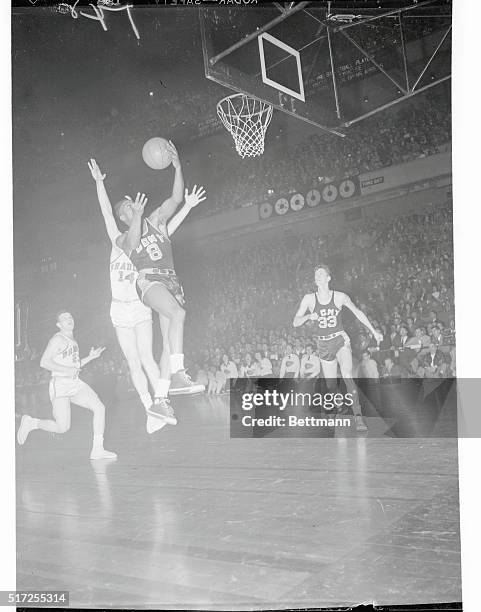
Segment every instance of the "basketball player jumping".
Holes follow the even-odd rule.
[[[117,245],[122,247],[138,271],[137,290],[142,302],[158,313],[163,340],[163,347],[160,365],[161,379],[156,390],[156,400],[153,410],[173,413],[167,395],[199,393],[205,390],[204,386],[191,381],[184,367],[183,342],[183,332],[185,316],[183,291],[174,269],[172,247],[170,238],[185,218],[191,209],[206,199],[204,188],[195,186],[190,194],[185,190],[180,160],[175,148],[171,142],[169,149],[175,171],[174,185],[171,196],[144,219],[136,212],[131,199],[124,198],[115,205],[114,209],[119,219],[130,228],[117,241]],[[185,201],[184,206],[174,215],[183,198]]]
[[[60,329],[50,340],[41,358],[40,365],[52,373],[49,389],[53,410],[53,419],[48,420],[44,419],[33,418],[28,415],[23,415],[17,435],[17,440],[20,445],[24,444],[30,432],[37,429],[60,434],[69,431],[71,420],[70,402],[89,409],[93,414],[93,443],[90,455],[90,460],[105,459],[115,459],[118,455],[103,448],[103,438],[105,423],[105,407],[91,387],[79,379],[78,375],[82,367],[102,354],[104,348],[91,349],[87,357],[80,359],[78,345],[73,336],[74,320],[71,314],[66,311],[60,311],[57,316],[56,326]]]
[[[110,279],[112,299],[110,311],[110,316],[119,344],[127,362],[133,384],[147,413],[147,432],[152,433],[162,428],[166,423],[176,424],[175,418],[169,413],[164,414],[160,419],[149,413],[153,403],[148,387],[148,379],[156,393],[160,379],[160,372],[152,353],[152,319],[151,310],[140,301],[136,291],[137,270],[121,247],[116,242],[122,234],[119,230],[113,213],[111,203],[104,184],[105,174],[101,172],[95,160],[91,159],[88,165],[96,184],[98,199],[108,235],[111,242],[110,267]],[[139,215],[148,201],[143,194],[137,194],[136,200],[131,204]]]
[[[294,327],[298,327],[310,320],[318,322],[317,336],[319,336],[318,350],[324,376],[330,391],[334,391],[337,384],[337,377],[338,363],[348,393],[352,394],[353,402],[352,407],[355,417],[357,431],[366,431],[367,427],[362,417],[357,389],[353,379],[352,371],[353,367],[350,340],[343,327],[341,309],[346,306],[371,333],[378,344],[382,341],[382,335],[374,329],[366,315],[354,305],[349,296],[342,292],[330,290],[329,285],[331,277],[329,268],[325,265],[320,265],[315,270],[315,282],[317,286],[317,292],[304,295],[293,322]]]

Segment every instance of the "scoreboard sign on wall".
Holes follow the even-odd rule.
[[[274,215],[283,216],[289,213],[294,213],[333,203],[351,198],[359,194],[359,182],[357,177],[351,177],[331,182],[312,189],[287,195],[277,196],[259,205],[259,217],[262,219],[267,219]]]

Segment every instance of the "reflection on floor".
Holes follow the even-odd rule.
[[[88,455],[91,436],[91,419],[81,408],[73,408],[72,429],[61,437],[35,431],[17,454],[17,531],[18,565],[17,590],[69,590],[71,607],[212,608],[276,608],[345,605],[369,602],[384,604],[461,601],[457,450],[456,439],[407,440],[358,438],[338,439],[230,439],[228,398],[200,396],[174,399],[179,425],[166,427],[150,437],[145,431],[145,416],[139,404],[133,401],[109,410],[105,447],[119,452],[118,462],[89,462]]]

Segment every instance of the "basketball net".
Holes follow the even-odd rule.
[[[271,120],[273,108],[267,103],[239,93],[227,97],[219,101],[217,105],[217,113],[222,122],[233,138],[237,152],[242,158],[260,156],[264,151],[264,141],[267,128]]]

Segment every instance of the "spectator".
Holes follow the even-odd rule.
[[[291,345],[287,345],[285,354],[281,362],[279,378],[298,378],[300,371],[300,362],[299,358],[297,354],[293,352]]]
[[[258,374],[259,377],[265,377],[265,378],[273,376],[273,370],[271,361],[266,356],[262,356],[261,352],[257,351],[254,356],[256,361]]]
[[[429,346],[429,351],[422,358],[418,372],[419,377],[434,378],[445,376],[448,370],[447,365],[447,356],[441,351],[438,348],[433,342]]]
[[[321,374],[321,363],[319,357],[314,352],[314,345],[307,343],[305,351],[301,359],[300,366],[300,374],[301,378],[318,378]]]
[[[384,366],[382,369],[382,379],[395,379],[406,378],[408,377],[408,373],[406,369],[395,361],[389,356],[384,359]]]
[[[372,357],[369,351],[365,350],[362,354],[361,362],[360,362],[358,370],[358,377],[361,378],[375,379],[379,379],[379,374],[378,367],[376,361]]]

